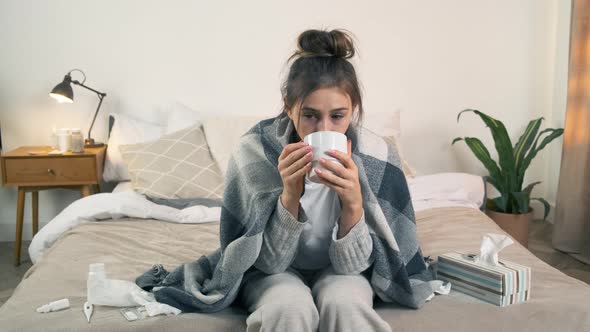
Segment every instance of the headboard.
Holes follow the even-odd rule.
[[[108,136],[106,137],[110,137],[110,136],[115,119],[112,115],[109,115],[108,132]]]
[[[487,183],[486,178],[482,176],[484,192],[483,202],[481,206],[480,205],[480,210],[485,213],[486,208],[487,204]]]

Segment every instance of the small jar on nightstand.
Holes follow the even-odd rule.
[[[71,132],[72,152],[77,153],[83,152],[84,150],[84,139],[81,130],[77,128],[75,128],[71,130]]]

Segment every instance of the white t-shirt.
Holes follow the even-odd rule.
[[[329,250],[335,231],[337,231],[337,223],[341,213],[341,206],[337,193],[323,184],[310,181],[305,176],[305,192],[300,201],[301,207],[304,210],[308,220],[304,227],[300,238],[296,256],[292,264],[295,268],[310,270],[320,269],[330,265]]]

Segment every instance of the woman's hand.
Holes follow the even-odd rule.
[[[303,191],[304,181],[304,177],[306,173],[311,167],[311,161],[313,157],[313,148],[306,143],[301,142],[286,145],[281,153],[279,157],[278,168],[283,184],[283,192],[281,195],[281,201],[284,207],[297,219],[300,198]]]
[[[332,150],[326,153],[340,161],[341,165],[332,161],[320,158],[321,165],[331,172],[323,171],[317,168],[315,171],[320,182],[334,190],[339,196],[342,203],[342,212],[338,237],[339,238],[347,234],[350,229],[359,221],[363,213],[361,189],[358,174],[358,169],[351,157],[351,141],[348,139],[348,154]]]

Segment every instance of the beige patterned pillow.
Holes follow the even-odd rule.
[[[204,134],[200,124],[166,135],[154,141],[136,144],[120,145],[119,150],[128,169],[134,191],[151,197],[164,198],[193,198],[197,197],[216,198],[223,198],[223,178],[219,167],[212,157]]]

